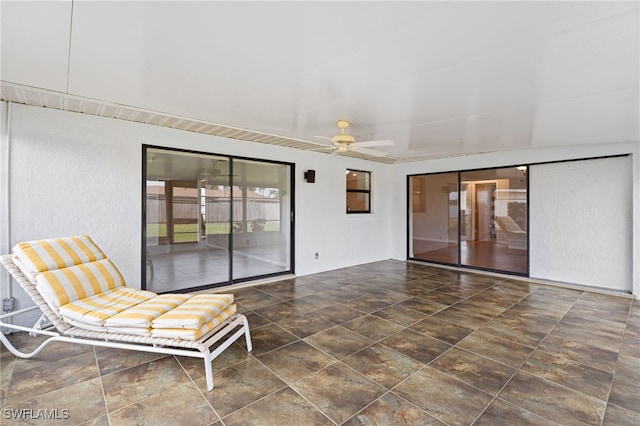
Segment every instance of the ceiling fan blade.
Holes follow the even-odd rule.
[[[390,140],[386,139],[382,140],[376,140],[357,142],[353,143],[352,145],[359,147],[366,147],[387,146],[393,146],[394,142]]]
[[[323,139],[331,143],[331,145],[335,145],[335,143],[331,138],[323,136],[313,136],[316,138]]]
[[[387,152],[386,154],[385,152],[367,148],[362,148],[358,146],[354,146],[352,149],[353,151],[376,157],[382,157],[387,156]]]

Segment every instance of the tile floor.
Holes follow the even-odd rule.
[[[216,389],[206,393],[202,361],[111,349],[54,344],[32,360],[16,359],[3,348],[1,355],[0,390],[2,424],[17,424],[20,413],[34,424],[147,425],[431,425],[599,424],[612,425],[640,425],[640,304],[635,300],[396,261],[385,261],[236,290],[238,309],[249,317],[255,350],[249,354],[237,343],[214,362]],[[10,336],[21,347],[33,346],[36,340],[20,333]],[[59,417],[48,421],[35,418],[46,414]]]

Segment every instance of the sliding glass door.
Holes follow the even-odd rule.
[[[147,290],[162,292],[210,287],[263,276],[292,272],[291,222],[293,205],[291,198],[292,190],[292,164],[265,162],[154,147],[144,147],[144,171],[145,177],[143,210],[144,216],[143,256],[146,267],[143,273]]]
[[[409,238],[409,258],[424,261],[525,275],[528,275],[528,246],[527,167],[513,167],[409,176],[410,205]]]

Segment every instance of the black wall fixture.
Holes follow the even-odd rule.
[[[316,174],[315,170],[309,170],[305,172],[304,175],[305,180],[309,183],[315,183],[315,174]]]

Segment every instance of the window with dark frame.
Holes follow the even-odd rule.
[[[348,169],[346,171],[346,213],[371,213],[371,172],[349,169]]]

